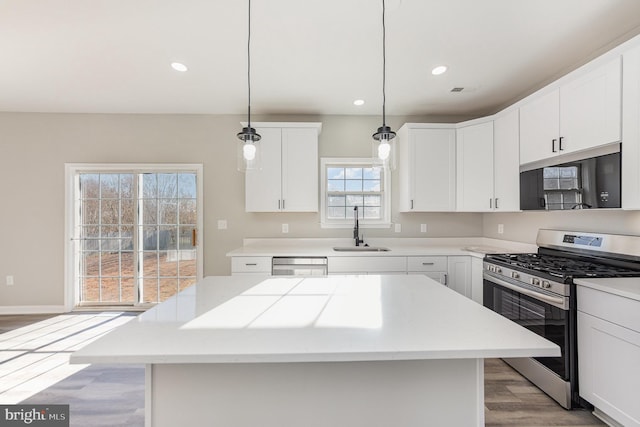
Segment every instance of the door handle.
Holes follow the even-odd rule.
[[[194,248],[197,244],[197,232],[195,228],[192,231],[191,240],[191,244]]]

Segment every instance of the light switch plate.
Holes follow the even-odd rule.
[[[426,233],[427,231],[427,224],[421,224],[420,227],[420,232],[422,233]]]
[[[396,233],[400,233],[402,228],[400,223],[396,223],[395,226],[395,231]]]
[[[14,284],[14,276],[9,275],[7,276],[6,277],[6,285],[9,286],[13,286]]]
[[[227,220],[218,220],[217,223],[217,227],[219,230],[223,230],[227,229]]]
[[[289,225],[285,223],[283,224],[282,225],[282,233],[289,233]]]
[[[498,224],[498,234],[503,234],[504,232],[504,224]]]

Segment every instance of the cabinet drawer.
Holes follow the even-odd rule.
[[[407,262],[408,266],[408,271],[412,272],[447,271],[447,256],[420,256],[418,257],[409,257]]]
[[[343,257],[329,257],[328,264],[329,273],[334,274],[345,273],[364,272],[376,274],[391,273],[397,272],[406,273],[406,257],[401,257],[353,256],[347,256]]]
[[[239,273],[256,273],[271,274],[271,267],[272,257],[232,257],[232,274]]]
[[[577,285],[577,310],[605,320],[640,333],[640,301],[635,300],[604,292],[583,286]]]

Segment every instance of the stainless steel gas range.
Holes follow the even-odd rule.
[[[576,310],[576,296],[574,278],[631,277],[640,276],[640,236],[615,235],[611,234],[540,229],[536,241],[538,248],[537,253],[518,254],[492,254],[484,257],[483,288],[483,305],[557,344],[561,349],[561,356],[552,358],[538,358],[504,359],[512,366],[567,409],[585,404],[579,397]]]

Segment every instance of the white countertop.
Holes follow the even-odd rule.
[[[574,279],[574,282],[578,285],[583,286],[624,297],[640,301],[640,277],[629,277],[627,278],[608,278],[592,279],[588,278]]]
[[[354,247],[353,239],[345,238],[268,238],[244,239],[243,246],[227,253],[228,257],[241,256],[357,256],[419,256],[440,255],[444,256],[459,255],[467,255],[482,257],[488,253],[496,253],[537,252],[537,245],[478,237],[471,237],[467,238],[377,238],[365,239],[368,246],[389,248],[389,251],[375,252],[342,252],[334,251],[333,247]]]
[[[72,363],[239,363],[360,361],[507,357],[560,356],[559,347],[448,288],[422,275],[362,276],[333,276],[317,278],[274,278],[250,276],[209,277],[182,292],[80,350],[71,356]]]

